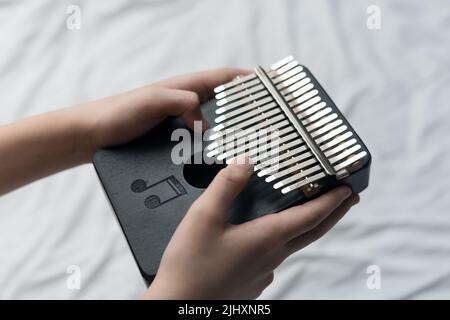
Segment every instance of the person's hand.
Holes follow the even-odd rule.
[[[244,187],[253,171],[252,165],[242,161],[234,161],[238,164],[232,164],[221,170],[203,194],[194,202],[174,234],[164,253],[157,275],[144,297],[151,299],[250,299],[258,297],[261,293],[273,280],[275,268],[290,255],[308,245],[322,236],[355,204],[359,201],[359,196],[352,193],[348,187],[339,187],[303,205],[294,207],[278,213],[267,215],[239,225],[231,225],[227,223],[227,211],[235,198]]]
[[[240,69],[218,69],[175,77],[111,97],[73,107],[66,108],[40,115],[27,118],[12,124],[0,126],[0,154],[2,154],[2,164],[0,168],[0,196],[21,186],[59,171],[92,161],[93,154],[101,148],[125,143],[143,134],[168,116],[180,116],[192,130],[194,120],[203,120],[199,104],[208,99],[213,92],[213,88],[249,71]],[[202,130],[208,125],[204,120]]]
[[[202,130],[206,129],[208,125],[201,114],[200,104],[210,98],[214,88],[219,85],[230,81],[237,76],[246,74],[250,71],[239,69],[232,69],[228,68],[195,73],[175,77],[111,97],[85,104],[75,108],[74,115],[79,120],[80,126],[79,145],[85,150],[89,161],[95,151],[102,148],[127,142],[141,135],[169,116],[180,116],[189,128],[194,129],[193,121],[202,121],[203,126]]]

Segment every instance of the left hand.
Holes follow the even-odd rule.
[[[204,120],[199,105],[211,96],[214,87],[231,80],[238,75],[247,74],[249,71],[238,69],[219,69],[175,77],[114,96],[36,116],[30,117],[8,125],[0,126],[0,153],[2,157],[2,164],[0,168],[0,196],[26,184],[62,170],[84,163],[90,162],[96,150],[109,146],[125,143],[143,134],[169,116],[180,116],[191,129],[195,120]],[[207,123],[203,121],[203,130],[207,127]]]
[[[192,130],[194,121],[202,121],[204,131],[208,125],[201,114],[200,104],[211,97],[214,87],[231,80],[239,75],[246,74],[250,71],[239,69],[218,69],[209,71],[201,72],[175,77],[165,80],[127,92],[77,107],[77,113],[82,124],[81,129],[83,140],[89,144],[80,144],[88,150],[87,154],[90,159],[94,152],[98,149],[127,142],[143,134],[169,116],[180,116]]]

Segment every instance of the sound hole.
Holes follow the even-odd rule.
[[[192,155],[191,160],[189,164],[184,164],[183,170],[183,174],[186,181],[192,186],[196,188],[200,188],[204,189],[209,185],[216,175],[222,168],[226,167],[226,164],[207,164],[203,162],[203,160],[201,164],[194,164],[194,155]]]

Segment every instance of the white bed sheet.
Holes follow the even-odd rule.
[[[98,0],[94,1],[4,0],[0,2],[0,125],[20,118],[112,94],[180,73],[223,66],[251,67],[257,64],[268,65],[290,53],[310,68],[354,126],[372,152],[373,160],[370,188],[363,193],[360,204],[321,240],[290,258],[277,269],[274,284],[262,294],[262,298],[308,299],[319,298],[450,298],[450,284],[450,153],[450,5],[447,0],[415,1],[256,0],[198,1],[179,0],[163,1]],[[92,166],[86,165],[34,183],[0,198],[0,298],[138,298],[145,288],[128,247],[100,186]],[[81,30],[70,31],[65,27],[66,9],[69,4],[78,4],[81,9]],[[371,3],[381,7],[381,30],[368,30],[366,9]],[[366,285],[368,265],[378,265],[381,270],[381,290],[369,290]],[[69,290],[66,284],[70,264],[81,267],[81,290]]]

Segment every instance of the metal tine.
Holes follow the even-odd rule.
[[[290,62],[294,60],[293,56],[287,56],[281,60],[271,65],[270,69],[273,70],[279,69],[280,68],[284,65],[289,63]]]
[[[233,102],[217,109],[216,110],[216,114],[221,114],[225,112],[226,111],[239,107],[257,99],[258,99],[266,96],[270,94],[265,90],[264,91],[260,91],[255,94]]]
[[[278,150],[272,152],[268,154],[261,155],[258,159],[254,159],[260,163],[255,165],[255,170],[261,170],[271,166],[274,161],[272,160],[276,157],[277,161],[282,161],[288,158],[296,155],[305,151],[309,151],[307,145],[302,142],[299,144],[294,141],[285,144],[279,147]]]
[[[234,144],[237,140],[238,144],[234,146],[237,148],[241,146],[242,144],[246,143],[250,143],[254,140],[256,140],[260,136],[258,132],[254,131],[247,135],[240,137],[242,138],[244,137],[249,139],[234,139],[225,143],[221,144],[218,144],[211,149],[208,150],[210,150],[214,150],[214,154],[213,151],[211,151],[211,155],[208,152],[208,156],[215,156],[217,154],[224,151],[223,149],[230,145]],[[284,136],[289,133],[291,133],[294,129],[293,127],[289,126],[277,132],[280,139],[282,138],[285,140]],[[271,132],[275,132],[276,128],[272,130],[267,130],[267,131],[270,136]]]
[[[263,112],[267,112],[271,110],[272,109],[277,107],[277,105],[275,102],[271,102],[258,108],[253,108],[247,112],[245,112],[239,115],[221,123],[213,128],[214,131],[222,130],[222,129],[227,128],[235,124],[243,121],[249,118],[252,118],[263,113]],[[220,128],[220,129],[216,129],[216,128]]]
[[[257,127],[255,130],[255,127],[245,130],[239,130],[234,134],[227,134],[225,138],[226,139],[218,139],[209,145],[207,146],[208,150],[212,150],[222,145],[230,142],[234,140],[238,139],[243,136],[255,133],[257,133],[257,130],[266,130],[266,128],[268,128],[271,130],[276,130],[284,127],[287,126],[286,128],[290,129],[291,132],[293,129],[289,124],[288,120],[284,120],[282,121],[277,123],[273,125],[269,125],[266,127]]]
[[[275,171],[277,171],[291,165],[295,163],[309,158],[313,156],[312,152],[307,151],[309,152],[302,153],[293,157],[291,157],[283,161],[281,160],[277,161],[277,165],[272,166],[265,168],[260,171],[256,174],[260,177],[270,174]]]
[[[238,129],[240,130],[238,132],[239,136],[234,137],[236,138],[240,138],[238,137],[243,135],[239,133],[242,132],[245,134],[246,129],[248,128],[248,130],[260,130],[261,128],[265,128],[271,125],[272,124],[276,124],[277,122],[281,122],[286,118],[284,114],[279,114],[272,118],[268,119],[266,119],[249,127],[238,128],[233,128],[232,130],[228,129],[217,132],[210,137],[211,140],[215,140],[223,135],[227,136],[224,138],[231,138],[230,133],[232,134],[232,133]],[[286,119],[286,125],[290,124],[289,123]],[[215,136],[217,133],[217,137]]]
[[[245,86],[248,82],[252,81],[257,78],[256,73],[252,73],[244,76],[239,76],[227,83],[221,85],[215,88],[214,89],[214,94],[218,94],[222,92],[227,91],[236,87],[243,86]],[[267,70],[270,76],[272,77],[276,77],[278,75],[277,74],[276,70]]]
[[[220,124],[214,127],[213,130],[214,132],[220,131],[234,125],[238,128],[242,128],[242,126],[247,126],[255,122],[260,121],[262,116],[266,115],[267,117],[275,115],[282,113],[282,109],[273,109],[277,105],[273,102],[262,109],[256,109],[249,112],[245,113],[238,117],[233,118],[230,120]],[[309,118],[301,121],[307,127],[308,131],[316,129],[330,121],[334,120],[337,116],[337,114],[333,114],[327,117],[325,117],[319,120],[318,119],[326,115],[326,112],[318,113],[318,117],[314,115]],[[329,108],[324,110],[330,112],[331,112],[331,108]],[[263,111],[267,113],[262,114]],[[317,120],[317,122],[313,122]]]
[[[230,149],[230,150],[224,149],[225,153],[220,154],[220,156],[218,156],[218,159],[221,160],[225,158],[233,157],[240,154],[244,152],[253,152],[251,151],[261,145],[259,141],[252,141],[252,143],[248,144],[243,143],[239,147]],[[280,143],[279,138],[274,141],[270,141],[273,139],[267,138],[270,142],[266,144],[264,148],[260,148],[256,151],[266,151],[267,149],[271,149],[274,147],[279,146]],[[298,137],[298,134],[295,132],[283,137],[284,141],[288,142]]]
[[[344,141],[351,137],[353,134],[352,132],[348,131],[345,133],[341,135],[339,135],[340,131],[341,130],[345,131],[347,127],[344,125],[334,130],[332,130],[336,132],[334,136],[331,140],[324,144],[320,145],[320,147],[323,152]],[[317,139],[315,142],[320,143],[316,141],[320,139]]]
[[[239,77],[225,84],[219,86],[214,89],[214,93],[219,93],[225,90],[248,81],[250,81],[256,78],[256,73],[252,73],[242,77]],[[293,61],[293,56],[289,56],[272,65],[271,69],[267,70],[269,76],[273,77],[278,75],[278,72],[281,73],[285,72],[280,68],[284,67]]]
[[[277,85],[276,86],[279,90],[283,90],[291,92],[297,90],[297,89],[302,86],[298,86],[299,81],[307,77],[305,72],[302,72],[284,81]]]
[[[336,147],[332,149],[331,149],[324,153],[328,158],[341,151],[355,144],[357,141],[357,140],[353,138],[349,140],[348,140],[345,142],[340,144]]]
[[[265,167],[270,165],[270,159],[268,159],[255,166],[255,170],[257,170],[264,169]],[[338,120],[318,130],[318,133],[324,129],[327,131],[327,128],[325,127],[332,128],[333,128],[339,125],[342,121],[343,120],[339,119]],[[288,148],[283,148],[283,145],[278,152],[285,151],[281,149],[286,149]],[[306,148],[304,145],[304,150],[306,150]],[[280,156],[280,162],[282,159],[281,158]],[[316,131],[316,135],[318,135],[317,133]]]
[[[326,176],[327,175],[323,172],[318,173],[310,177],[307,177],[301,181],[293,184],[289,186],[284,188],[281,190],[282,194],[285,194],[296,189],[303,187],[303,186],[316,181]]]
[[[254,160],[258,162],[255,166],[255,170],[259,170],[268,166],[267,163],[272,162],[272,158],[276,157],[280,160],[282,160],[289,156],[286,154],[288,153],[292,155],[308,150],[306,145],[303,141],[299,141],[291,141],[283,144],[277,149],[267,153],[260,155]]]
[[[351,157],[345,161],[341,163],[340,163],[334,167],[336,171],[339,171],[350,165],[359,160],[363,158],[367,155],[367,151],[363,151]]]
[[[311,84],[311,79],[308,77],[299,81],[299,89],[289,94],[283,94],[286,101],[290,102],[295,99],[301,96],[307,92],[314,88],[314,86],[312,82]]]
[[[294,104],[293,109],[294,113],[298,113],[320,102],[322,98],[318,95],[318,91],[316,90],[312,90],[295,100],[296,103],[301,102],[300,104]]]
[[[342,124],[342,119],[339,119],[335,121],[326,125],[311,133],[310,133],[313,138],[315,138],[329,131]]]
[[[280,128],[282,127],[290,124],[288,120],[287,119],[286,120],[284,115],[279,115],[267,120],[256,124],[249,129],[254,130],[260,130],[272,125],[275,127]],[[231,139],[239,138],[241,136],[246,134],[246,130],[238,130],[236,135],[231,134],[236,130],[231,130],[227,129],[229,130],[225,130],[217,132],[208,137],[210,141],[216,140],[221,137],[225,135],[226,136],[226,140]]]
[[[218,113],[223,113],[219,117],[214,120],[218,123],[223,121],[226,119],[248,111],[260,105],[269,101],[273,101],[273,98],[270,96],[257,101],[250,104],[245,105],[232,111],[225,113],[224,114],[222,110],[218,110]],[[304,98],[300,98],[295,102],[300,102],[312,96],[318,93],[317,89],[307,95],[306,94]],[[296,104],[289,104],[292,106],[296,106]],[[223,107],[219,109],[226,108],[228,107]],[[311,83],[311,87],[313,87],[312,85]],[[306,88],[304,89],[308,89],[310,88]]]
[[[215,88],[215,94],[217,92],[216,99],[220,99],[225,97],[233,93],[243,90],[256,84],[260,82],[254,73],[250,74],[250,75],[242,77],[238,77],[232,81],[222,86]],[[286,72],[284,70],[294,68],[298,66],[298,62],[294,61],[283,69],[281,73],[277,69],[273,70],[266,70],[268,74],[271,78],[273,80],[277,79]],[[299,67],[303,70],[303,67]]]
[[[306,118],[312,116],[312,115],[326,107],[326,103],[325,102],[321,102],[313,106],[302,112],[296,114],[300,118]]]
[[[290,93],[292,93],[294,92],[303,86],[308,82],[311,80],[305,76],[307,75],[305,73],[301,73],[293,80],[297,80],[296,82],[292,83],[288,83],[283,87],[286,87],[279,92],[284,96]],[[299,81],[303,79],[305,80],[303,81]],[[291,79],[287,80],[290,81]],[[296,79],[299,78],[299,80]]]
[[[278,156],[275,155],[280,153],[279,152],[275,152],[268,157],[264,155],[260,157],[260,158],[264,156],[264,162],[261,162],[254,167],[254,171],[259,172],[257,171],[262,171],[266,170],[270,168],[273,168],[274,164],[281,163],[287,159],[300,155],[306,154],[310,151],[309,150],[306,144],[304,144],[292,149],[288,149],[280,155]]]
[[[290,107],[294,109],[292,110],[297,114],[320,102],[321,101],[321,97],[316,95],[318,95],[318,91],[316,90],[309,90],[314,87],[313,86],[312,84],[307,84],[300,90],[303,90],[302,95],[296,99],[287,100]]]
[[[324,144],[323,147],[325,151],[328,147],[332,147],[335,143],[333,141],[338,138],[335,138],[335,137],[346,130],[347,130],[347,125],[343,125],[338,128],[333,130],[332,130],[326,134],[316,139],[316,143],[320,144]],[[351,131],[347,131],[344,135],[344,136],[349,134],[348,138],[349,137],[353,134]],[[347,140],[347,137],[343,138]],[[327,141],[331,139],[333,140],[329,141]]]
[[[336,145],[341,143],[351,137],[352,137],[353,133],[351,131],[347,131],[347,132],[341,135],[338,135],[326,143],[322,145],[321,146],[322,151],[325,151],[335,146]],[[347,126],[343,126],[341,127],[345,127]]]
[[[336,164],[336,163],[345,159],[357,151],[361,149],[361,145],[357,144],[348,149],[331,158],[330,161],[331,164]]]
[[[237,156],[238,156],[245,153],[246,156],[250,157],[253,162],[255,162],[258,160],[254,160],[258,157],[258,153],[265,150],[262,150],[258,148],[255,148],[250,150],[237,154],[226,155],[225,157],[221,156],[222,157],[216,157],[220,160],[222,160],[226,158],[226,163],[229,164],[231,160]],[[269,149],[270,147],[278,145],[278,143],[274,142],[273,143],[269,145],[265,145],[267,146],[266,149]]]
[[[276,85],[281,82],[287,80],[292,77],[302,72],[303,71],[303,67],[299,65],[297,65],[297,66],[290,70],[282,74],[275,76],[277,77],[272,78],[273,83]]]
[[[241,84],[248,81],[252,80],[256,78],[256,74],[254,73],[252,73],[245,76],[241,77],[240,76],[229,82],[221,85],[215,88],[214,89],[214,93],[219,93],[225,90]]]
[[[217,145],[212,148],[208,150],[212,150],[207,154],[208,157],[212,157],[217,155],[222,154],[233,147],[237,148],[244,144],[248,146],[248,143],[250,143],[257,139],[259,135],[257,131],[251,131],[246,134],[240,135],[240,137],[233,139],[224,139],[227,140],[221,143],[219,142],[213,142]],[[208,147],[209,148],[212,144]],[[242,132],[244,131],[239,131]],[[238,143],[237,145],[235,144]]]
[[[243,106],[232,111],[225,113],[222,114],[214,120],[216,121],[214,122],[218,123],[222,122],[227,119],[234,117],[242,113],[250,111],[260,106],[270,102],[274,99],[270,96],[264,98]]]
[[[294,68],[298,66],[299,64],[297,60],[292,60],[292,61],[277,69],[272,72],[269,72],[268,74],[271,78],[272,79],[285,73]]]
[[[294,149],[289,149],[285,152],[283,153],[279,156],[273,156],[274,154],[266,160],[258,165],[257,163],[254,168],[255,172],[262,171],[275,167],[273,166],[283,161],[298,155],[299,154],[305,153],[309,150],[308,149],[306,145],[303,145],[298,148]]]
[[[275,84],[276,87],[280,92],[284,90],[284,91],[291,87],[295,85],[301,80],[305,78],[307,76],[305,72],[301,72],[291,77],[286,80],[283,80],[282,82]],[[292,91],[292,90],[293,89],[289,90]]]
[[[251,116],[255,115],[263,111],[272,109],[276,107],[275,101],[266,106],[263,110],[257,109],[246,113],[244,111],[251,109],[250,105],[243,110],[243,115],[232,119],[224,123],[219,124],[213,128],[213,131],[217,132],[237,123],[238,123],[237,128],[242,128],[242,124],[239,124],[239,122],[244,120],[250,117],[248,114],[251,112]],[[316,103],[320,102],[321,98],[318,96],[312,98],[304,103],[296,107],[293,111],[303,110],[308,108],[312,106]],[[281,109],[274,109],[278,111],[271,111],[270,114],[272,116],[281,113]],[[251,119],[251,122],[255,122],[261,120],[262,113],[260,116],[255,118]],[[306,126],[308,124],[312,121],[303,121]],[[248,125],[250,120],[245,121],[244,125]],[[225,118],[219,118],[215,119],[221,121]],[[323,126],[323,124],[318,123]],[[236,112],[237,114],[237,109]]]
[[[323,169],[320,165],[316,165],[314,166],[309,168],[298,173],[294,175],[292,175],[285,179],[276,183],[273,185],[274,189],[278,189],[293,182],[294,181],[298,180]]]
[[[229,96],[223,98],[217,101],[216,100],[216,105],[219,107],[232,102],[243,97],[248,96],[254,93],[265,89],[265,88],[262,84],[258,84],[258,85],[252,87],[246,88],[243,90]]]
[[[315,131],[316,130],[334,120],[339,116],[335,113],[329,115],[324,117],[319,120],[308,125],[306,128],[309,132]]]
[[[242,91],[248,88],[256,85],[261,83],[259,79],[260,78],[255,78],[255,79],[245,82],[240,85],[236,85],[235,87],[229,89],[218,93],[215,97],[218,100],[235,93],[238,92]]]
[[[327,115],[332,112],[332,109],[329,107],[324,108],[324,109],[317,111],[308,117],[302,118],[303,120],[304,118],[307,123],[311,124]]]
[[[356,139],[351,139],[342,144],[337,147],[326,152],[325,155],[328,157],[356,143]],[[278,170],[297,161],[300,161],[307,158],[303,155],[300,155],[282,163],[278,168]],[[352,134],[350,131],[336,139],[336,144],[352,136]],[[269,169],[265,169],[261,171],[258,175],[261,176],[268,174],[274,170],[276,169],[275,167],[272,171],[269,167]],[[323,146],[321,146],[322,151],[329,148],[328,144]]]
[[[279,171],[274,174],[268,176],[265,180],[267,182],[271,182],[275,180],[277,180],[285,176],[297,171],[302,170],[312,165],[317,163],[317,159],[313,158],[310,159],[302,162],[300,162],[295,164],[283,170]]]
[[[217,151],[218,154],[221,153],[223,154],[224,152],[228,154],[232,152],[237,153],[242,151],[251,149],[257,146],[263,142],[257,140],[261,137],[256,131],[250,136],[250,140],[245,139],[241,139],[237,140],[238,145],[235,144],[236,140],[229,143],[225,145],[221,145],[220,147],[215,149],[214,151]],[[277,142],[278,144],[287,142],[298,137],[298,133],[294,132],[283,137],[277,136]],[[267,140],[272,140],[271,138],[267,138]],[[270,133],[266,136],[266,137],[270,136]],[[241,138],[248,138],[246,136]],[[283,142],[279,141],[282,140]]]
[[[244,135],[239,138],[235,140],[230,141],[226,143],[218,145],[213,149],[207,153],[208,158],[209,157],[213,157],[218,155],[222,155],[231,151],[238,148],[242,147],[242,145],[246,146],[247,149],[251,143],[251,147],[253,147],[254,140],[258,137],[258,133],[254,131],[249,134],[251,135]],[[248,137],[250,137],[250,140],[247,140]],[[238,143],[238,145],[235,144]]]
[[[256,123],[257,122],[262,121],[266,119],[279,114],[282,113],[282,110],[278,108],[274,108],[265,113],[262,113],[255,117],[236,124],[233,127],[237,129],[243,129]],[[220,131],[227,128],[224,124],[220,124],[216,126],[213,129],[214,132]]]
[[[302,142],[299,142],[299,137],[297,132],[291,132],[286,135],[273,137],[269,134],[263,136],[267,141],[270,141],[270,144],[268,143],[265,144],[264,147],[260,146],[260,150],[264,151],[268,149],[274,149],[274,147],[279,147],[275,150],[279,150],[280,143],[281,144],[286,144],[297,145]],[[258,142],[261,145],[264,141],[263,139],[262,141],[260,136],[257,137],[261,140],[257,141],[252,141],[252,147],[258,146]],[[241,150],[245,150],[245,145],[241,145],[240,147],[239,145],[239,153]],[[296,140],[293,142],[294,138]],[[237,150],[237,148],[234,149]],[[273,145],[276,144],[275,146]]]
[[[217,103],[216,101],[217,106],[221,106],[247,95],[264,89],[264,87],[258,79],[255,79],[251,81],[244,83],[240,86],[236,86],[226,91],[222,91],[216,95]],[[283,76],[289,74],[289,76],[279,80],[275,83],[279,83],[277,87],[280,90],[306,77],[306,73],[297,71],[304,69],[300,67],[300,69],[298,67],[293,69],[282,75]]]
[[[238,93],[243,93],[251,89],[256,86],[262,83],[261,82],[258,77],[254,79],[246,82],[244,82],[229,89],[216,94],[216,100],[221,100],[225,98],[228,102],[232,100],[231,96],[232,96]],[[295,79],[291,80],[295,76],[304,68],[298,67],[293,69],[282,75],[283,76],[289,72],[289,77],[285,77],[280,80],[278,75],[274,76],[277,80],[277,85],[281,81],[286,80],[295,81]],[[286,84],[280,84],[280,88],[286,87]],[[223,104],[225,102],[220,102]],[[287,79],[291,77],[291,79]]]

